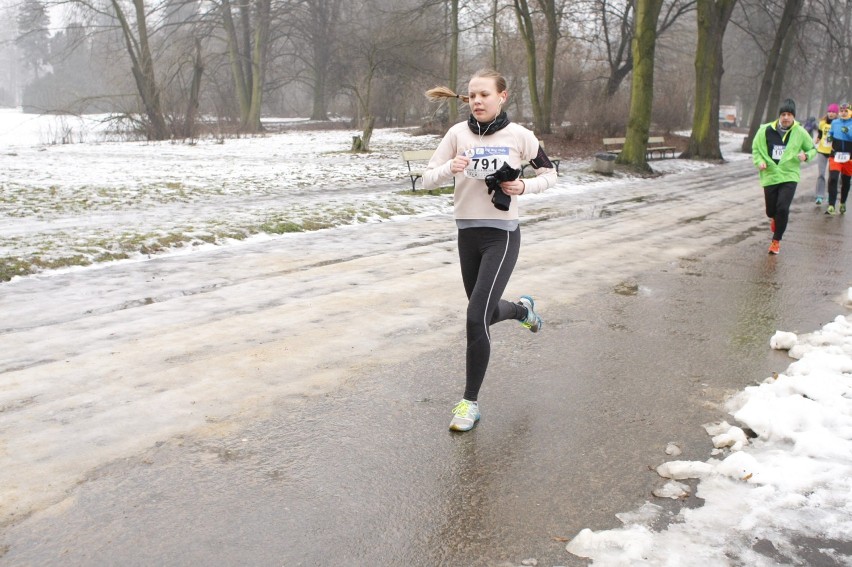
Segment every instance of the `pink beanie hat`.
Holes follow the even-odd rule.
[[[828,105],[827,112],[839,113],[839,108],[838,104],[834,103],[832,103]]]

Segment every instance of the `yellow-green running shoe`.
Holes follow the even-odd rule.
[[[450,430],[461,431],[468,431],[472,429],[481,416],[479,411],[477,402],[463,399],[453,408],[452,412],[454,415],[449,426]]]

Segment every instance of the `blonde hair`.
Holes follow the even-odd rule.
[[[446,98],[457,98],[461,100],[465,103],[469,103],[469,96],[457,94],[449,88],[444,86],[437,86],[426,91],[425,96],[431,101],[436,102]],[[497,71],[490,69],[480,69],[470,78],[489,78],[493,79],[498,93],[506,91],[507,87],[507,83],[505,77]]]

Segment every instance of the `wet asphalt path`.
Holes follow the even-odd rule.
[[[521,260],[512,285],[530,285],[540,296],[546,327],[536,336],[508,323],[494,327],[491,366],[480,398],[484,418],[470,434],[448,432],[450,409],[460,395],[464,356],[462,328],[454,313],[447,318],[459,331],[395,363],[376,367],[367,362],[342,383],[319,396],[291,395],[277,401],[272,415],[241,421],[236,429],[220,435],[183,434],[163,439],[139,454],[113,461],[93,470],[58,503],[0,531],[0,565],[401,565],[517,565],[534,558],[539,566],[586,564],[565,551],[565,542],[583,528],[602,529],[619,526],[615,513],[633,511],[648,499],[675,511],[698,502],[657,501],[649,493],[664,482],[650,469],[669,459],[664,452],[667,443],[678,443],[685,459],[707,460],[712,446],[701,424],[728,418],[722,404],[729,395],[786,367],[793,361],[767,347],[775,329],[810,333],[846,310],[843,299],[852,279],[852,256],[845,241],[852,219],[825,217],[811,205],[812,169],[805,172],[780,257],[766,255],[769,234],[754,173],[747,163],[725,165],[710,179],[704,174],[594,197],[575,215],[550,202],[525,226]]]

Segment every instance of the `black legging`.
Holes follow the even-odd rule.
[[[520,246],[520,228],[510,231],[492,228],[467,228],[458,230],[458,248],[463,281],[468,300],[466,327],[467,337],[466,366],[466,385],[464,399],[476,401],[486,372],[490,357],[490,325],[509,319],[521,320],[528,314],[522,305],[501,299],[517,260]]]
[[[828,190],[828,203],[833,206],[836,204],[837,196],[837,192],[838,178],[840,178],[841,188],[840,200],[841,204],[845,204],[849,195],[850,187],[850,176],[842,175],[836,170],[829,171]]]
[[[764,187],[764,191],[766,210],[766,215],[770,218],[775,218],[775,231],[773,236],[773,240],[781,240],[786,229],[788,223],[790,207],[792,203],[797,186],[797,182],[786,182],[778,184]]]

